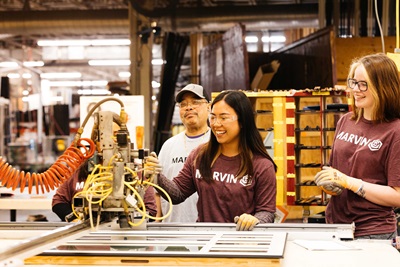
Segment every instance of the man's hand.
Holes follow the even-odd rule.
[[[156,175],[162,172],[162,167],[159,162],[159,161],[155,152],[151,152],[149,156],[146,159],[144,171],[144,177],[147,179],[154,175]]]
[[[239,231],[251,231],[259,222],[259,220],[255,217],[249,214],[248,214],[245,213],[240,216],[241,217],[237,216],[234,219],[235,224],[236,222],[236,230]]]
[[[335,169],[330,167],[324,166],[322,170],[315,175],[315,181],[317,185],[322,187],[325,192],[332,195],[337,195],[342,192],[344,188],[349,189],[355,192],[359,187],[362,181],[356,178],[350,177]]]

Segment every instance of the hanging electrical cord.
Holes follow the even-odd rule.
[[[137,202],[133,205],[126,200],[122,201],[122,205],[125,213],[129,215],[129,205],[133,208],[141,215],[141,219],[135,223],[128,219],[128,224],[133,227],[141,225],[144,221],[147,218],[155,220],[162,220],[168,217],[172,211],[172,201],[167,192],[156,184],[152,183],[153,177],[148,181],[142,181],[139,178],[138,172],[143,173],[146,168],[135,171],[125,166],[125,171],[133,176],[133,181],[129,182],[124,182],[124,184],[134,196]],[[87,177],[82,191],[75,194],[74,198],[80,197],[86,199],[88,206],[88,214],[90,222],[92,228],[95,229],[98,225],[94,226],[93,209],[93,205],[97,205],[100,207],[105,200],[112,192],[113,175],[111,171],[112,168],[110,159],[109,165],[105,167],[99,164],[95,166],[91,174]],[[170,207],[169,208],[168,213],[161,217],[152,216],[146,213],[146,209],[144,200],[135,188],[143,186],[145,191],[150,185],[162,191],[167,198]],[[72,202],[72,211],[77,218],[82,218]],[[98,224],[99,219],[98,217],[97,222]]]
[[[94,168],[91,174],[89,174],[86,180],[82,191],[78,192],[74,195],[74,198],[81,197],[86,199],[88,203],[88,212],[92,228],[94,228],[94,221],[92,211],[92,206],[96,204],[100,206],[105,199],[112,193],[112,189],[113,175],[110,171],[112,167],[105,167],[99,164],[94,166]],[[77,218],[81,218],[74,206],[72,201],[72,210],[74,214]],[[99,220],[96,221],[99,223]]]
[[[149,215],[147,216],[151,219],[157,220],[161,220],[160,221],[168,217],[169,217],[172,212],[172,208],[173,206],[172,201],[168,193],[161,187],[156,184],[152,183],[148,181],[144,181],[144,183],[154,187],[155,188],[159,189],[167,198],[167,203],[168,201],[169,207],[168,211],[164,216],[160,217],[154,217]]]
[[[382,48],[382,52],[385,53],[385,45],[383,33],[379,17],[377,4],[377,0],[374,1],[375,11],[375,15],[379,29],[381,38]]]

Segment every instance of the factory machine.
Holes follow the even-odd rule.
[[[73,210],[79,222],[63,223],[48,223],[44,222],[24,223],[0,223],[0,266],[14,267],[38,265],[55,266],[214,266],[228,265],[233,266],[300,266],[364,266],[391,265],[400,262],[400,253],[388,243],[353,242],[354,225],[292,224],[258,224],[252,232],[235,231],[234,223],[200,223],[190,224],[144,223],[149,216],[146,211],[143,199],[147,186],[158,186],[143,178],[143,174],[146,169],[146,150],[135,148],[126,126],[127,117],[122,101],[116,98],[105,98],[90,109],[72,143],[50,168],[43,173],[25,173],[15,169],[4,160],[0,160],[0,177],[2,184],[15,190],[19,187],[22,192],[27,186],[30,194],[35,187],[37,194],[56,188],[87,162],[90,171],[82,191],[76,195]],[[120,115],[109,111],[94,111],[106,101],[117,101],[121,107]],[[94,116],[94,124],[90,138],[80,138],[89,116]]]
[[[156,187],[165,192],[162,188],[151,182],[153,177],[145,180],[143,176],[145,170],[150,168],[146,163],[146,158],[150,152],[146,149],[138,149],[143,145],[138,146],[131,142],[130,135],[126,124],[127,120],[127,116],[122,101],[116,98],[107,98],[94,105],[87,115],[81,127],[82,130],[90,116],[94,116],[94,124],[90,139],[95,143],[96,149],[94,153],[88,160],[86,166],[90,172],[84,186],[83,190],[76,195],[73,208],[74,212],[72,218],[78,217],[81,220],[89,220],[93,229],[94,225],[93,222],[110,221],[116,218],[121,228],[130,228],[139,226],[147,221],[145,219],[163,219],[150,216],[146,211],[144,200],[144,196],[146,189],[150,186]],[[111,111],[104,111],[92,112],[106,101],[117,101],[121,106],[121,113],[117,114]]]
[[[138,226],[149,218],[156,219],[147,214],[143,198],[145,191],[149,186],[159,187],[151,182],[152,178],[144,180],[143,175],[145,168],[150,168],[146,165],[147,149],[138,149],[131,141],[127,125],[128,116],[125,110],[124,103],[118,98],[110,97],[102,100],[92,106],[71,144],[49,169],[42,173],[33,173],[21,171],[8,164],[4,159],[0,159],[0,180],[2,185],[14,190],[18,188],[22,193],[27,186],[30,195],[35,187],[37,195],[55,189],[71,176],[77,170],[82,167],[89,168],[90,172],[85,182],[83,190],[74,196],[73,213],[69,218],[77,218],[82,221],[89,220],[92,229],[101,222],[116,219],[121,228],[130,228]],[[107,101],[116,101],[120,106],[120,114],[110,111],[102,111],[99,107]],[[90,138],[80,138],[90,117],[94,117],[94,125],[92,129]]]

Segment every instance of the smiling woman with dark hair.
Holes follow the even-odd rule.
[[[198,217],[197,222],[236,222],[238,230],[252,230],[257,223],[274,223],[274,215],[276,208],[276,165],[268,154],[256,126],[251,102],[242,91],[228,90],[220,93],[211,104],[211,111],[209,115],[209,123],[212,130],[209,142],[193,150],[188,157],[181,172],[171,181],[161,174],[158,178],[158,184],[168,192],[174,204],[182,202],[191,195],[197,192],[199,198],[197,203]],[[149,164],[161,170],[156,157],[151,156],[147,159]]]

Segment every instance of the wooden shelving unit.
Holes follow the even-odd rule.
[[[274,160],[278,168],[276,175],[277,181],[277,195],[276,204],[279,206],[286,205],[286,147],[285,143],[286,135],[285,118],[286,120],[285,106],[287,91],[276,92],[245,92],[252,102],[255,113],[255,118],[256,124],[260,131],[260,134],[264,141],[268,152]]]
[[[294,119],[290,132],[293,141],[288,149],[289,153],[294,156],[294,160],[288,163],[290,170],[294,171],[294,175],[291,175],[290,186],[289,188],[294,191],[294,197],[287,200],[289,205],[300,205],[305,206],[318,205],[323,206],[327,204],[328,200],[327,195],[315,184],[314,179],[315,174],[321,170],[322,166],[328,165],[335,131],[337,122],[341,115],[348,111],[349,109],[345,92],[313,92],[296,94],[291,97],[294,104],[294,110],[290,113]]]

